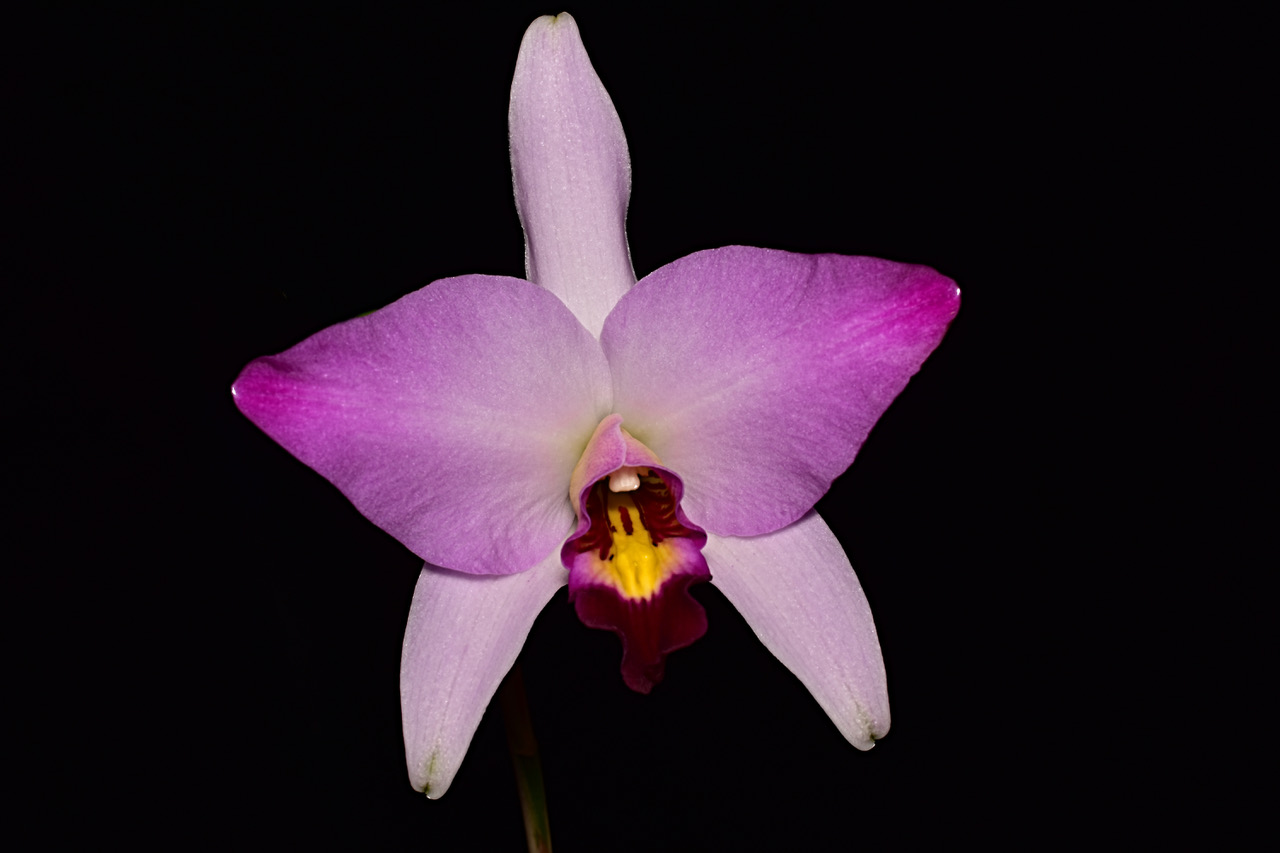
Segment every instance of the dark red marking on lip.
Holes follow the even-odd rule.
[[[628,687],[646,694],[664,677],[666,655],[695,641],[705,633],[707,626],[705,611],[688,591],[691,584],[711,579],[701,552],[706,534],[681,522],[675,494],[680,493],[679,479],[660,469],[647,469],[641,476],[640,488],[626,493],[635,509],[635,517],[627,506],[618,505],[618,518],[626,535],[634,535],[636,523],[647,530],[655,547],[667,540],[680,539],[665,546],[678,549],[683,555],[679,568],[663,579],[647,599],[630,599],[611,584],[596,582],[586,560],[613,561],[613,537],[620,534],[609,521],[607,509],[609,497],[607,477],[598,481],[588,489],[584,506],[590,523],[588,531],[566,544],[561,554],[570,573],[569,594],[581,621],[589,627],[611,630],[618,635],[623,645],[622,676]]]
[[[694,532],[679,522],[676,511],[677,505],[664,473],[650,468],[642,475],[640,487],[628,493],[636,509],[640,525],[648,531],[654,546],[668,538],[694,536]],[[591,522],[588,531],[569,544],[577,554],[596,549],[601,560],[608,560],[612,544],[612,536],[616,531],[609,522],[607,510],[608,478],[602,478],[589,489],[586,500],[586,513]],[[633,535],[635,522],[626,507],[619,507],[622,524],[627,535]]]
[[[589,489],[586,500],[586,512],[590,522],[590,527],[582,536],[570,543],[574,551],[581,554],[594,549],[598,554],[598,558],[603,561],[610,558],[613,530],[608,521],[602,480]]]
[[[575,609],[581,621],[588,627],[611,630],[620,638],[623,648],[621,671],[625,683],[633,690],[647,694],[663,677],[668,653],[690,645],[705,634],[707,627],[706,612],[687,590],[693,583],[710,579],[707,574],[679,574],[671,577],[651,599],[637,601],[624,598],[612,586],[586,585],[572,593]]]

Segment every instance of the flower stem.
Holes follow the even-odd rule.
[[[499,690],[499,698],[503,713],[508,742],[518,787],[529,853],[550,853],[551,847],[547,806],[537,744],[533,733],[521,668],[518,661],[503,681]]]

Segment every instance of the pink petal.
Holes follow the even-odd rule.
[[[521,280],[477,275],[438,281],[375,313],[324,330],[282,354],[256,360],[238,378],[232,391],[241,410],[276,441],[339,487],[362,513],[430,563],[472,573],[521,572],[555,551],[574,525],[574,511],[567,497],[571,470],[596,424],[609,409],[609,373],[598,344],[565,307],[547,292]]]
[[[457,771],[488,704],[501,681],[515,661],[539,612],[568,578],[555,553],[524,574],[508,576],[476,576],[425,566],[416,585],[403,647],[401,670],[402,719],[408,769],[412,786],[434,800],[445,793]]]
[[[795,524],[765,536],[746,538],[709,536],[703,553],[714,572],[713,582],[735,606],[770,651],[799,678],[844,735],[858,749],[869,749],[888,732],[890,721],[885,670],[868,601],[838,540],[816,512],[810,512]]]
[[[538,18],[526,31],[516,65],[509,110],[510,143],[517,207],[526,235],[526,266],[529,279],[556,294],[594,335],[598,335],[609,310],[635,282],[626,239],[625,220],[630,188],[630,161],[624,133],[613,103],[590,63],[574,19],[566,13]]]
[[[797,254],[737,246],[695,253],[653,272],[629,291],[610,315],[600,336],[614,376],[614,411],[623,414],[628,430],[685,479],[684,509],[690,518],[710,532],[725,535],[756,535],[777,530],[801,517],[849,465],[878,418],[941,339],[960,305],[955,283],[928,268],[863,257]]]

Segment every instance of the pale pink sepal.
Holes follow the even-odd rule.
[[[625,221],[630,189],[630,162],[625,136],[616,109],[590,62],[574,19],[564,13],[537,19],[526,31],[516,64],[509,110],[510,145],[517,208],[526,236],[526,266],[528,279],[556,294],[597,338],[610,309],[635,281],[625,234]]]
[[[415,588],[403,646],[401,670],[402,721],[409,777],[414,788],[435,800],[450,786],[487,706],[505,675],[511,669],[539,612],[559,588],[568,581],[557,551],[527,572],[506,576],[464,574],[425,565]]]
[[[723,592],[769,650],[802,681],[843,734],[856,748],[867,750],[888,732],[890,721],[885,670],[869,604],[839,541],[816,512],[810,512],[797,522],[772,534],[747,538],[709,536],[703,554],[715,573],[711,582]]]

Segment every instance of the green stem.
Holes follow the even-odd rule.
[[[533,733],[521,668],[517,661],[504,680],[499,690],[499,699],[503,713],[508,742],[516,777],[526,832],[529,853],[550,853],[551,847],[547,806],[537,744]]]

